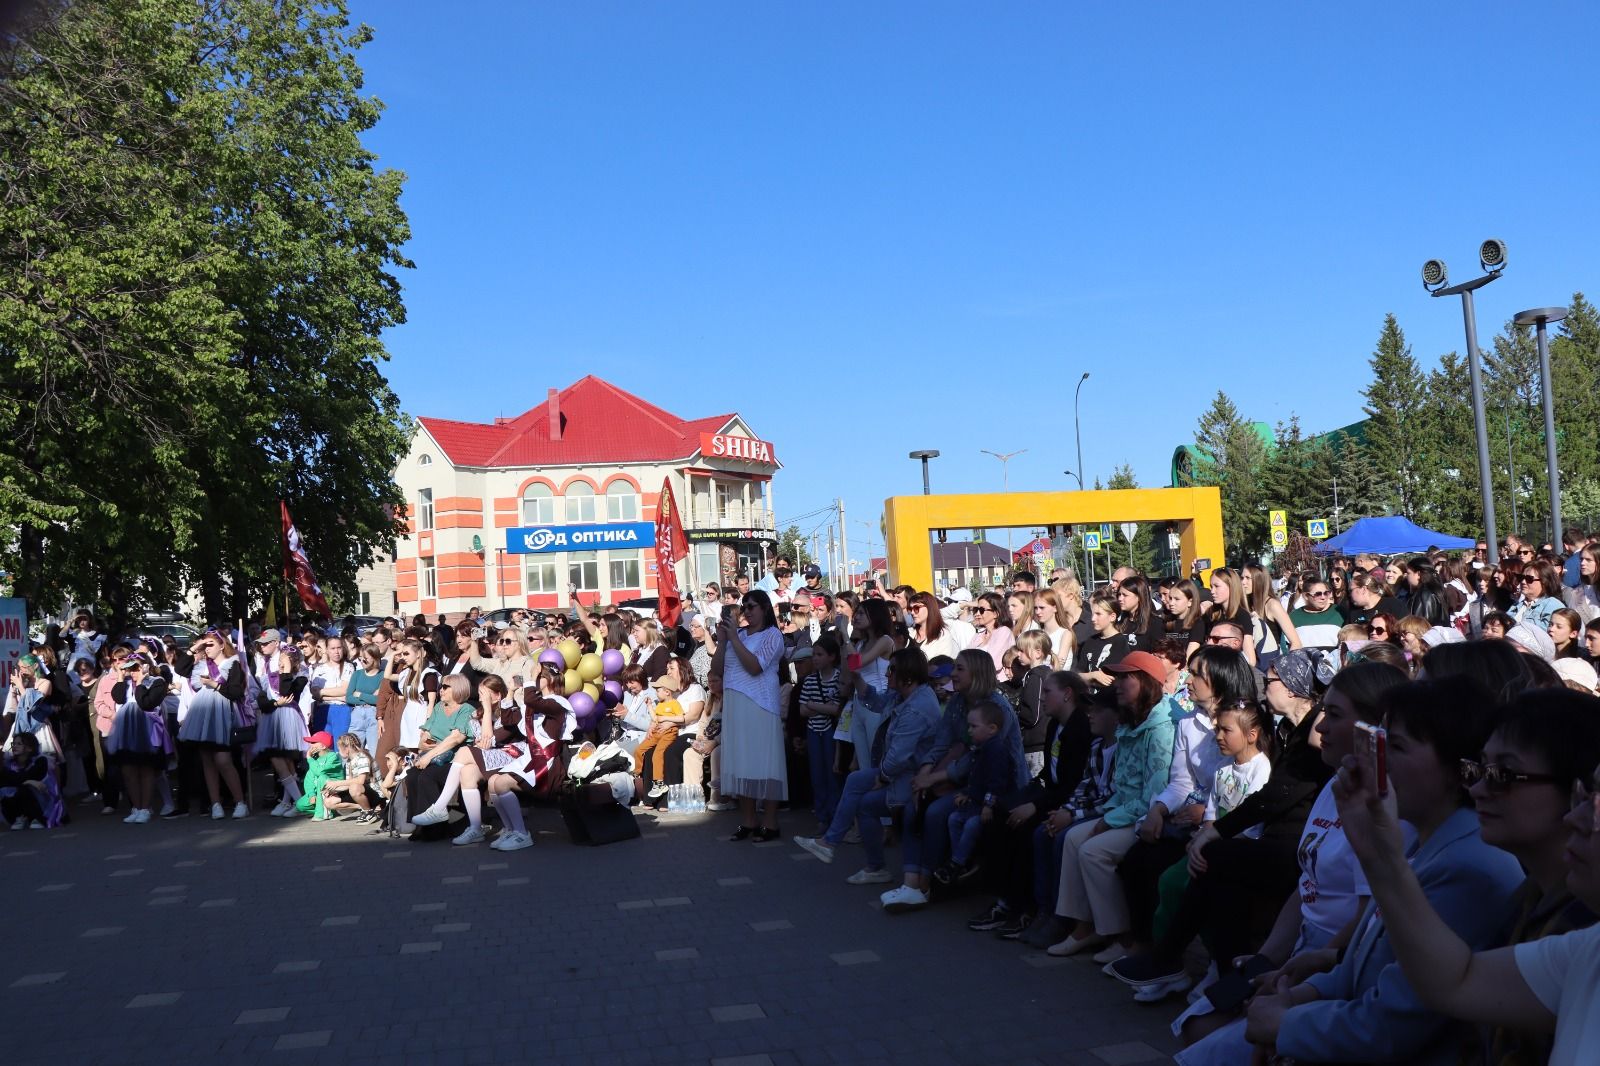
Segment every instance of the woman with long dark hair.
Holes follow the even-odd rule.
[[[787,798],[787,778],[778,672],[785,646],[769,596],[759,589],[745,593],[740,606],[744,626],[737,628],[725,619],[719,623],[718,641],[723,659],[723,749],[721,759],[721,793],[739,798],[740,825],[731,840],[754,839],[757,843],[778,838],[777,805]],[[761,825],[757,825],[757,804],[761,805]]]

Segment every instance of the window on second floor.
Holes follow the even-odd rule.
[[[581,523],[592,523],[596,521],[596,501],[593,487],[581,482],[575,482],[565,490],[565,508],[566,522],[570,524]]]
[[[522,497],[522,520],[524,525],[550,525],[556,523],[555,510],[555,497],[549,486],[536,483],[528,486]]]
[[[434,529],[434,510],[433,493],[431,488],[419,489],[418,498],[418,531],[430,530]]]
[[[617,481],[608,486],[606,492],[608,520],[614,522],[630,522],[639,520],[639,496],[632,486],[625,482]]]

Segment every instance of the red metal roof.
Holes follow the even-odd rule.
[[[424,417],[418,420],[443,450],[453,465],[469,467],[521,467],[648,462],[687,458],[699,451],[701,432],[717,433],[736,416],[727,414],[686,421],[591,374],[556,394],[561,423],[560,439],[552,439],[549,400],[516,417],[485,424]]]

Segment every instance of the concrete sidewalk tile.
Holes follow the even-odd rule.
[[[793,924],[789,921],[780,919],[750,923],[750,928],[757,932],[766,932],[786,930],[794,928]]]
[[[321,925],[326,928],[357,925],[361,920],[361,916],[357,915],[341,915],[339,916],[332,916],[324,918]]]
[[[162,993],[148,993],[135,996],[125,1005],[127,1009],[135,1009],[174,1005],[182,996],[183,992],[164,992]]]
[[[442,884],[449,885],[454,885],[471,884],[473,881],[473,877],[469,875],[459,875],[455,876],[449,876],[442,878]]]
[[[415,853],[410,850],[395,851],[385,852],[382,857],[384,860],[409,858]]]
[[[205,865],[205,860],[187,860],[174,863],[174,868],[197,868]]]
[[[171,906],[178,905],[186,901],[187,897],[175,895],[165,895],[152,898],[147,901],[147,906]]]
[[[484,872],[508,869],[509,864],[505,862],[491,862],[487,863],[479,863],[477,868],[480,872]]]
[[[201,909],[210,909],[231,907],[235,906],[237,902],[237,898],[218,898],[202,901],[200,905]]]
[[[640,900],[619,901],[616,905],[617,909],[625,911],[648,909],[655,907],[654,900],[644,899]]]
[[[82,938],[98,938],[112,936],[119,934],[125,931],[125,927],[97,927],[86,930],[79,936]]]
[[[273,973],[278,974],[316,971],[320,966],[320,960],[299,960],[282,962],[274,967]]]
[[[233,1025],[246,1025],[284,1021],[290,1013],[290,1008],[286,1007],[246,1009],[238,1014]]]
[[[456,933],[469,931],[472,927],[471,923],[466,922],[440,923],[432,927],[432,931],[436,934]]]
[[[444,911],[447,907],[447,903],[444,902],[414,903],[411,908],[413,913],[420,913],[440,911]]]
[[[711,1066],[774,1066],[774,1061],[769,1054],[762,1053],[727,1057],[728,1056],[713,1058],[710,1061]]]
[[[880,962],[882,961],[881,957],[875,952],[871,950],[857,950],[840,953],[834,953],[829,956],[834,962],[841,966],[850,966]]]
[[[122,868],[111,872],[109,876],[114,877],[125,877],[141,875],[144,871],[144,868]]]
[[[321,865],[312,867],[312,873],[338,872],[344,869],[342,865],[335,864],[329,865]]]
[[[762,1019],[767,1018],[763,1009],[759,1004],[748,1003],[742,1004],[728,1005],[708,1008],[713,1021],[723,1023]]]
[[[187,891],[187,885],[166,885],[154,887],[150,890],[152,894],[158,894],[181,893]]]
[[[530,884],[530,878],[526,877],[509,877],[497,879],[497,886],[502,887],[510,887]]]
[[[48,972],[23,975],[11,983],[10,987],[17,988],[56,983],[65,976],[65,972]]]
[[[698,949],[691,947],[683,948],[660,950],[655,952],[655,960],[660,961],[675,961],[700,958],[700,953]]]
[[[124,861],[134,859],[138,856],[134,853],[121,853],[106,856],[106,861]]]
[[[51,883],[40,885],[35,891],[48,893],[69,891],[75,886],[71,883]]]
[[[752,877],[731,877],[729,878],[718,878],[717,885],[724,887],[734,887],[754,884]]]
[[[273,1051],[284,1051],[326,1047],[330,1042],[332,1035],[331,1029],[298,1033],[286,1034],[278,1037],[273,1047]]]
[[[654,905],[659,908],[686,906],[692,905],[692,900],[688,897],[683,897],[673,897],[657,898],[653,900]]]
[[[436,941],[428,942],[413,942],[402,944],[399,950],[400,954],[418,954],[442,951],[442,942]]]

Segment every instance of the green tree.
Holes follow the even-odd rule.
[[[790,525],[779,537],[775,555],[791,559],[797,567],[802,567],[813,560],[805,538],[797,525]]]
[[[62,596],[98,600],[117,617],[140,603],[171,602],[185,585],[201,588],[209,617],[232,617],[279,586],[278,499],[288,501],[317,574],[332,593],[350,590],[356,570],[393,536],[401,502],[390,475],[411,431],[383,375],[381,331],[405,318],[395,269],[410,265],[399,252],[410,231],[398,201],[402,177],[379,169],[359,138],[378,120],[379,103],[363,94],[356,54],[370,32],[349,26],[343,3],[305,0],[112,0],[45,6],[0,58],[0,162],[9,178],[0,216],[0,527],[19,530],[0,561],[20,573],[19,592],[40,603]]]
[[[1147,576],[1163,571],[1157,551],[1157,536],[1164,548],[1166,527],[1157,523],[1141,522],[1130,547],[1129,542],[1122,538],[1120,528],[1115,530],[1114,544],[1105,557],[1117,565],[1130,564]],[[1140,485],[1131,465],[1124,463],[1114,469],[1106,485],[1106,489],[1138,489]],[[1173,566],[1166,566],[1166,570],[1171,571]]]
[[[1498,498],[1509,502],[1505,514],[1497,516],[1507,527],[1536,538],[1543,537],[1548,520],[1548,482],[1543,441],[1542,394],[1537,349],[1532,330],[1508,320],[1483,357],[1485,402],[1491,458]]]
[[[1444,532],[1474,537],[1482,524],[1475,432],[1470,400],[1471,392],[1468,365],[1454,351],[1441,357],[1439,366],[1429,373],[1427,395],[1430,423],[1435,427],[1434,460],[1424,479],[1425,525]]]
[[[1260,478],[1266,462],[1267,446],[1253,426],[1242,418],[1233,402],[1220,390],[1197,424],[1195,445],[1201,456],[1188,476],[1189,484],[1218,486],[1221,490],[1225,546],[1231,559],[1259,556],[1268,544],[1266,507]]]
[[[1550,358],[1557,433],[1558,458],[1563,484],[1589,482],[1600,484],[1600,313],[1580,291],[1571,297],[1567,315],[1550,339]],[[1573,518],[1581,516],[1590,524],[1600,515],[1600,511],[1575,512]],[[1563,494],[1563,515],[1569,512]]]
[[[1432,427],[1427,416],[1426,380],[1393,314],[1387,314],[1370,362],[1373,382],[1363,391],[1367,418],[1366,439],[1371,461],[1385,477],[1380,484],[1381,501],[1394,512],[1413,518],[1422,517],[1423,490],[1432,442]]]

